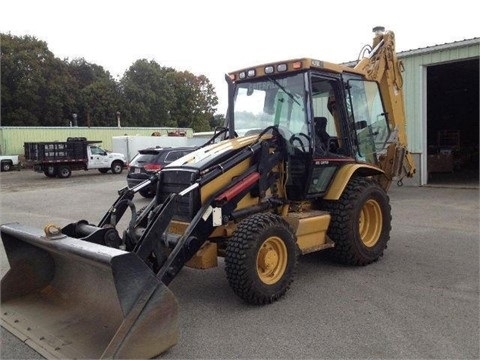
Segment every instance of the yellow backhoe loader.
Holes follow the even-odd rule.
[[[229,102],[225,126],[216,130],[215,135],[199,149],[170,164],[137,187],[120,189],[118,198],[96,225],[83,220],[60,227],[51,224],[39,229],[17,223],[1,225],[1,235],[11,268],[1,281],[2,325],[47,358],[151,358],[174,346],[178,338],[177,301],[167,286],[185,265],[201,269],[217,266],[219,257],[223,257],[227,280],[234,293],[250,304],[269,304],[285,295],[292,281],[299,255],[324,250],[340,262],[353,265],[366,265],[381,258],[390,238],[391,212],[387,191],[392,182],[414,174],[415,167],[406,143],[401,64],[396,58],[393,32],[376,27],[373,43],[354,67],[307,58],[288,60],[246,68],[227,75]],[[156,196],[145,208],[135,209],[134,194],[153,184],[157,187]],[[131,220],[124,230],[118,229],[119,218],[131,212]]]

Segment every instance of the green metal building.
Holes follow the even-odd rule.
[[[479,73],[480,37],[461,41],[401,52],[397,54],[403,62],[405,70],[403,74],[409,148],[416,160],[417,173],[412,183],[419,185],[424,185],[443,176],[451,176],[452,172],[458,174],[457,178],[461,181],[469,177],[478,182],[479,120]]]
[[[0,127],[0,154],[9,155],[24,155],[24,142],[40,142],[65,141],[69,137],[84,137],[90,140],[95,140],[102,141],[101,147],[107,150],[112,150],[112,136],[122,136],[126,135],[133,136],[137,135],[146,136],[154,135],[159,136],[180,136],[193,137],[193,129],[189,128],[149,128],[127,127],[118,128],[108,127],[10,127]]]

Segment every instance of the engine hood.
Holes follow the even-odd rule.
[[[219,163],[229,158],[242,149],[254,143],[258,139],[258,135],[252,135],[250,136],[242,137],[226,140],[200,148],[167,165],[164,169],[174,169],[179,167],[186,168],[190,168],[201,171]]]

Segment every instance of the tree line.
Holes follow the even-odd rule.
[[[32,36],[16,36],[1,33],[1,126],[68,126],[73,125],[93,127],[107,126],[116,126],[119,118],[122,126],[155,127],[190,127],[197,131],[208,131],[223,124],[223,115],[215,115],[218,99],[213,86],[205,75],[197,76],[187,71],[178,71],[170,67],[163,67],[153,60],[141,59],[134,62],[125,72],[121,78],[117,80],[101,66],[87,62],[83,57],[70,60],[57,58],[48,48],[47,43]]]

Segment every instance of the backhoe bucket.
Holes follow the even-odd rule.
[[[178,337],[178,306],[175,296],[135,254],[69,237],[62,234],[47,237],[42,230],[15,223],[0,226],[1,236],[11,268],[1,280],[1,310],[2,326],[47,358],[152,358],[176,344]]]

